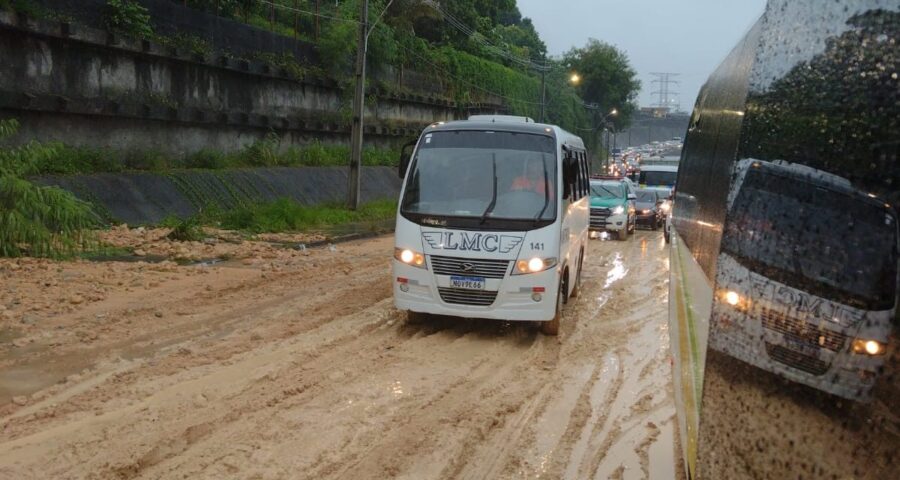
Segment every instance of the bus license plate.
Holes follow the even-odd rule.
[[[784,338],[786,346],[791,350],[814,358],[818,358],[819,348],[818,346],[804,339],[789,335],[785,335]]]
[[[450,276],[450,287],[457,288],[479,290],[485,290],[485,277],[459,276]]]

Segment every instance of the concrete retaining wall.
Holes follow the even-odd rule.
[[[148,148],[179,155],[203,148],[230,151],[275,131],[284,138],[283,147],[302,144],[311,139],[346,143],[349,139],[349,92],[331,79],[308,76],[296,80],[286,71],[261,62],[243,60],[222,54],[197,55],[147,41],[116,36],[104,31],[66,23],[35,20],[10,12],[0,12],[0,116],[20,119],[20,134],[7,142],[22,143],[35,139],[60,141],[75,146]],[[490,98],[476,104],[460,104],[434,93],[417,94],[399,90],[389,91],[372,87],[366,113],[367,143],[377,145],[397,144],[415,136],[425,124],[475,113],[503,113],[505,108]],[[422,74],[386,71],[380,75],[424,81]],[[258,35],[278,36],[264,31]]]
[[[283,197],[291,198],[305,205],[314,205],[329,202],[342,202],[346,200],[348,179],[346,167],[279,167],[214,171],[202,170],[186,170],[163,173],[138,172],[134,173],[57,176],[44,176],[33,179],[37,184],[57,186],[72,192],[80,198],[94,203],[104,209],[114,220],[131,224],[154,224],[171,215],[186,217],[196,214],[203,207],[230,209],[243,202],[271,201]],[[362,202],[380,199],[395,199],[399,196],[400,184],[396,169],[391,167],[362,167]]]

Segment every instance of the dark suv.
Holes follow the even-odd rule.
[[[665,215],[661,207],[664,200],[659,194],[658,190],[644,189],[639,189],[635,192],[637,197],[635,204],[636,214],[636,224],[647,226],[656,231],[664,222]]]

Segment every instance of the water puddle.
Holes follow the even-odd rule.
[[[617,252],[612,261],[613,266],[607,274],[607,277],[603,288],[608,289],[611,285],[625,277],[629,271],[623,262],[621,253]]]

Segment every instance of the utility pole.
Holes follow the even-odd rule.
[[[363,129],[363,122],[365,95],[365,75],[368,29],[368,0],[360,0],[360,16],[359,35],[357,49],[355,80],[356,84],[354,96],[351,131],[351,154],[349,174],[348,203],[350,208],[354,210],[358,209],[360,201],[360,174],[362,155]]]
[[[541,101],[540,120],[541,124],[545,122],[545,113],[546,83],[546,71],[547,67],[546,62],[546,58],[545,56],[541,72]]]

